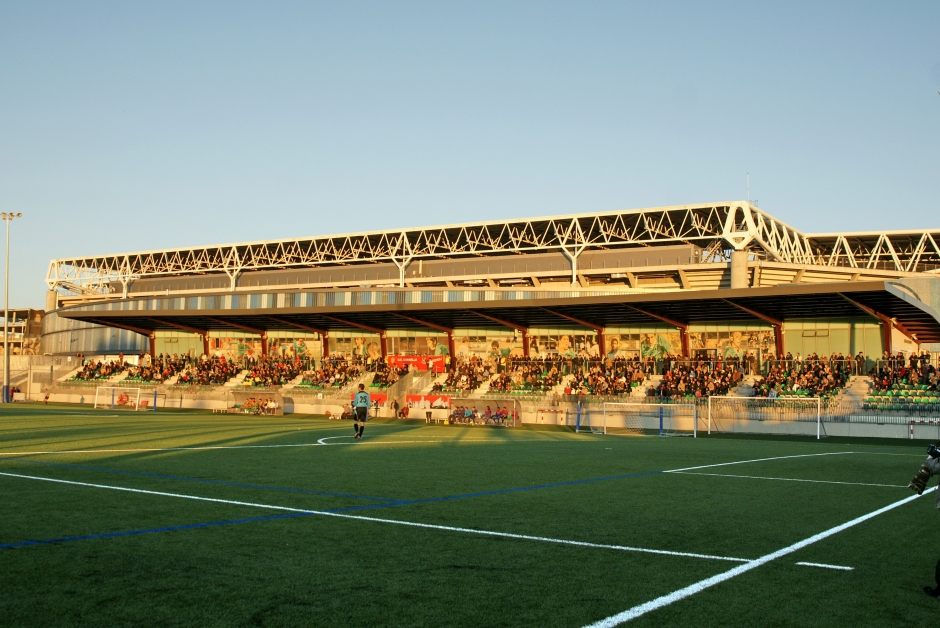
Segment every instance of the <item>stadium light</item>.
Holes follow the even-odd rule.
[[[3,403],[8,403],[13,400],[10,391],[10,381],[9,377],[10,363],[9,322],[8,294],[9,292],[9,236],[10,224],[14,218],[18,218],[22,217],[22,213],[6,212],[0,212],[0,217],[6,224],[6,243],[5,252],[6,256],[5,267],[4,306],[4,356],[3,379],[2,394],[0,394]]]

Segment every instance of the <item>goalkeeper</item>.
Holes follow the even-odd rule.
[[[927,447],[928,457],[908,487],[920,494],[925,490],[927,483],[931,476],[940,474],[940,449],[937,445],[931,445]],[[940,561],[936,563],[935,573],[936,587],[926,586],[922,589],[929,596],[940,599]],[[937,508],[940,508],[940,490],[937,490]]]
[[[355,395],[353,403],[354,419],[355,439],[361,439],[367,419],[371,401],[369,393],[365,392],[365,388],[364,384],[359,384],[359,390]]]

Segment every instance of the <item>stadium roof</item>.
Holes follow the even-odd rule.
[[[728,250],[746,250],[755,258],[798,264],[860,268],[883,268],[901,272],[920,272],[940,269],[940,230],[868,232],[806,235],[744,201],[725,202],[414,228],[126,253],[51,260],[46,279],[50,289],[61,289],[78,294],[108,295],[113,281],[126,285],[140,278],[219,274],[234,278],[247,271],[393,262],[401,271],[404,286],[404,270],[413,260],[560,252],[574,262],[584,250],[693,244],[705,250],[702,261],[725,261]]]
[[[570,291],[562,292],[467,289],[444,291],[427,291],[403,289],[136,299],[68,307],[59,311],[60,316],[147,333],[156,330],[186,330],[204,334],[209,331],[299,331],[371,330],[375,332],[426,327],[432,329],[515,327],[572,327],[599,328],[657,324],[677,326],[717,322],[778,323],[787,319],[856,317],[865,316],[891,322],[905,334],[925,343],[940,343],[940,314],[902,288],[885,281],[844,284],[790,285],[765,288],[637,294],[597,291]]]

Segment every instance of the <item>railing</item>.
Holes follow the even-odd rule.
[[[867,361],[858,362],[851,358],[831,360],[827,358],[811,359],[804,358],[799,360],[795,359],[779,359],[767,360],[762,364],[761,374],[766,375],[775,367],[781,367],[786,370],[808,366],[820,365],[824,367],[830,367],[839,371],[847,373],[851,375],[865,375],[867,372],[866,367],[868,363]]]
[[[898,370],[902,367],[906,369],[912,369],[910,358],[897,357],[886,359],[880,359],[874,362],[874,367],[876,371],[886,370],[890,370],[894,371]],[[928,355],[926,360],[922,360],[920,355],[918,358],[916,368],[920,370],[929,365],[937,366],[932,358]]]
[[[389,402],[396,400],[407,393],[413,386],[414,381],[422,378],[414,371],[409,371],[386,389],[381,390],[382,393],[387,394],[387,398]],[[399,401],[399,405],[402,405]]]
[[[431,384],[438,375],[430,371],[419,371],[415,374],[415,378],[412,382],[412,391],[416,394],[425,389],[430,387]]]
[[[606,367],[607,362],[611,362],[615,368],[623,368],[628,366],[637,367],[642,367],[650,372],[657,372],[661,363],[651,358],[640,360],[629,358],[586,358],[578,356],[567,358],[556,356],[544,358],[510,358],[502,372],[513,372],[524,367],[540,367],[545,373],[553,368],[557,369],[560,374],[567,375],[588,370],[596,366]]]

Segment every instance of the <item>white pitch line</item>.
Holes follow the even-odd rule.
[[[697,558],[733,562],[748,563],[749,559],[683,552],[586,542],[501,532],[378,518],[324,511],[301,509],[283,506],[238,501],[181,494],[65,480],[1,472],[0,476],[4,476],[87,487],[113,490],[152,495],[251,507],[341,518],[414,527],[522,540],[545,542],[575,546],[693,558]]]
[[[0,452],[0,456],[15,456],[93,453],[122,453],[145,452],[220,450],[255,448],[279,448],[327,446],[331,443],[312,443],[269,445],[212,446],[174,447],[163,448],[103,449],[44,451],[20,452]],[[462,439],[458,440],[436,439],[437,440],[379,441],[365,440],[354,443],[336,443],[353,445],[368,444],[386,444],[390,445],[403,444],[437,443],[494,442],[528,442],[524,439],[517,441],[507,441],[503,439]]]
[[[759,558],[650,601],[586,626],[586,628],[611,628],[678,601],[682,600],[723,582],[824,539],[900,506],[904,505],[922,496],[916,494],[869,513]],[[935,491],[937,486],[924,493]]]
[[[458,440],[450,439],[401,440],[397,441],[385,441],[363,440],[335,443],[326,443],[325,440],[341,438],[352,439],[354,436],[339,436],[325,437],[318,440],[316,444],[325,446],[346,445],[385,444],[403,444],[426,443],[448,443],[485,442],[510,442],[503,439],[462,439]]]
[[[861,452],[848,451],[846,452],[831,452],[771,457],[766,458],[711,464],[663,471],[666,473],[675,473],[700,469],[750,463],[755,462],[812,457],[835,455],[843,455],[856,454]]]
[[[718,477],[739,478],[785,481],[817,483],[845,485],[899,488],[908,488],[908,485],[893,485],[865,483],[803,479],[740,475],[692,472],[677,471],[672,473]]]
[[[823,568],[838,570],[850,571],[855,569],[853,567],[834,565],[817,563],[807,562],[797,562],[796,565]]]

